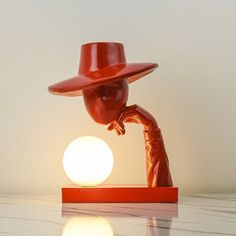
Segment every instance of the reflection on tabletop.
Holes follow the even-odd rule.
[[[126,233],[130,231],[130,235],[135,235],[136,230],[138,235],[156,236],[160,235],[160,228],[165,235],[169,235],[169,230],[171,227],[172,218],[178,217],[178,204],[156,203],[138,203],[140,204],[129,203],[109,204],[111,203],[101,204],[94,203],[86,204],[79,204],[67,203],[62,205],[62,217],[68,219],[63,229],[63,236],[87,235],[90,236],[115,236],[114,232],[120,232],[116,235],[122,234],[122,228]],[[141,234],[140,230],[146,230]]]

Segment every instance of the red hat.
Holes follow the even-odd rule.
[[[124,48],[123,44],[119,43],[109,42],[95,42],[82,45],[81,50],[80,64],[78,72],[78,75],[66,80],[57,83],[52,85],[48,88],[50,93],[59,95],[68,96],[78,96],[82,95],[82,91],[89,88],[103,84],[108,83],[122,79],[127,79],[129,83],[130,83],[146,75],[154,70],[159,66],[155,63],[126,63]]]

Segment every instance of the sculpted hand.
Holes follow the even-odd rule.
[[[116,120],[111,123],[108,127],[108,130],[112,130],[114,129],[118,135],[123,135],[125,134],[125,130],[124,123],[135,123],[143,125],[145,130],[158,128],[158,126],[154,117],[145,110],[139,106],[137,105],[130,105],[132,106],[127,106],[120,115],[120,117]]]
[[[118,135],[124,135],[125,133],[124,121],[126,123],[137,123],[137,121],[133,116],[134,106],[130,106],[128,107],[127,107],[123,110],[118,119],[114,121],[109,125],[107,129],[110,131],[114,129],[117,134]],[[136,113],[135,111],[134,113]]]
[[[125,129],[124,125],[122,121],[113,121],[108,127],[107,129],[110,131],[112,130],[116,130],[114,131],[118,134],[116,135],[124,135],[125,133]]]

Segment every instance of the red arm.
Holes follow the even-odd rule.
[[[125,133],[124,123],[133,123],[142,124],[144,127],[144,134],[146,157],[146,161],[147,181],[149,187],[166,186],[172,186],[172,181],[170,172],[169,167],[168,157],[165,149],[164,142],[162,137],[161,132],[155,119],[152,115],[138,105],[133,105],[124,108],[120,115],[120,117],[109,126],[108,129],[109,130],[115,129],[116,133],[120,135]]]

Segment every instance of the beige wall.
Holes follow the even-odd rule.
[[[125,43],[128,62],[159,62],[160,68],[145,78],[130,86],[129,104],[137,103],[152,113],[157,119],[162,129],[168,151],[174,183],[184,192],[236,192],[236,158],[235,154],[236,140],[236,108],[235,104],[236,98],[236,0],[207,0],[195,1],[191,0],[107,1],[103,0],[97,1],[45,1],[16,0],[14,1],[1,1],[0,14],[0,56],[1,108],[0,189],[1,193],[59,192],[61,185],[70,182],[65,175],[62,166],[62,155],[67,144],[77,137],[85,135],[95,135],[105,140],[111,147],[115,156],[115,168],[106,183],[145,183],[144,151],[142,133],[142,128],[134,125],[126,125],[127,133],[123,138],[107,132],[105,127],[94,124],[86,112],[81,98],[68,98],[49,95],[47,91],[48,85],[74,75],[77,70],[81,43],[92,41],[116,41]]]

